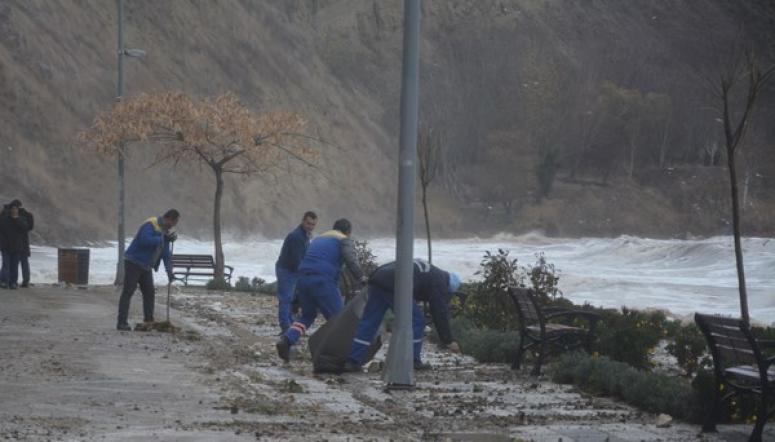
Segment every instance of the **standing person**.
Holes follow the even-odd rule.
[[[6,241],[4,233],[1,225],[2,219],[6,216],[8,208],[8,204],[4,204],[2,210],[0,213],[0,258],[2,261],[2,266],[0,266],[0,288],[7,288],[7,274],[8,258],[5,251],[6,245]]]
[[[285,237],[280,254],[275,266],[277,280],[278,316],[281,333],[285,333],[292,322],[291,305],[293,301],[298,275],[298,268],[309,244],[318,219],[317,215],[311,211],[306,211],[303,216],[301,223]]]
[[[290,361],[290,349],[314,322],[319,311],[327,319],[339,312],[344,306],[338,286],[341,268],[344,262],[357,280],[365,283],[366,279],[358,263],[352,239],[350,237],[352,229],[351,223],[346,219],[339,219],[333,224],[333,229],[320,235],[311,242],[299,266],[298,295],[301,306],[301,314],[298,320],[294,321],[276,344],[278,356],[286,362]]]
[[[4,254],[3,253],[5,267],[4,280],[6,286],[10,289],[14,289],[18,288],[18,272],[20,260],[24,250],[24,239],[29,229],[27,218],[20,215],[20,200],[14,200],[9,204],[7,209],[0,218],[0,232],[2,230]]]
[[[27,224],[27,229],[23,236],[23,249],[20,257],[20,261],[22,277],[22,283],[20,287],[25,288],[29,287],[30,281],[30,272],[29,259],[31,255],[31,252],[29,236],[29,232],[33,230],[34,226],[34,218],[33,214],[24,208],[20,200],[13,200],[11,204],[17,204],[19,209],[19,216],[26,218]]]
[[[460,352],[459,344],[453,338],[450,326],[449,307],[451,296],[460,286],[460,278],[456,272],[447,272],[420,259],[415,259],[413,267],[413,341],[414,369],[419,370],[429,369],[430,365],[422,362],[421,353],[425,323],[423,311],[418,302],[428,302],[435,327],[441,342],[449,351],[456,353]],[[343,371],[354,372],[360,371],[365,358],[367,349],[371,344],[388,309],[393,310],[395,285],[396,262],[392,262],[375,269],[368,281],[368,299],[356,331],[350,352]]]
[[[176,209],[170,209],[162,217],[152,217],[142,224],[125,253],[125,269],[122,294],[119,301],[117,329],[121,331],[127,331],[132,330],[128,323],[128,315],[131,298],[139,284],[143,299],[144,322],[154,322],[155,291],[152,270],[158,270],[161,261],[163,261],[169,282],[174,280],[171,262],[170,244],[177,239],[177,234],[172,230],[178,223],[180,215]]]

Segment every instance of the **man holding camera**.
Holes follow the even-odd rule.
[[[155,291],[152,270],[158,270],[161,261],[163,261],[169,282],[175,280],[172,271],[170,244],[177,239],[177,235],[172,229],[177,225],[180,215],[176,209],[170,209],[162,217],[152,217],[142,224],[125,253],[125,269],[122,293],[119,302],[117,329],[121,331],[131,331],[128,321],[128,314],[131,298],[139,284],[143,299],[144,322],[154,322]]]

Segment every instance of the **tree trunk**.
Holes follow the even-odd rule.
[[[219,167],[214,169],[216,180],[216,187],[214,203],[213,224],[214,232],[215,254],[215,264],[214,279],[218,280],[224,278],[224,259],[221,234],[221,205],[223,189],[223,170]]]
[[[740,215],[739,211],[738,190],[734,154],[734,150],[728,149],[728,163],[730,178],[732,202],[733,228],[735,251],[736,262],[738,278],[741,314],[743,320],[749,323],[749,316],[747,298],[747,294],[744,271],[743,256],[741,242]]]
[[[427,185],[422,185],[422,202],[424,213],[426,232],[427,238],[428,260],[429,264],[432,264],[432,256],[431,233],[429,221],[429,215],[426,195],[427,191]]]
[[[659,169],[664,171],[665,166],[666,148],[669,134],[670,126],[670,120],[668,119],[665,124],[664,130],[663,131],[659,154]]]

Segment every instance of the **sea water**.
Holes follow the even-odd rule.
[[[596,306],[664,309],[677,316],[688,316],[696,311],[739,316],[739,300],[733,241],[731,237],[717,237],[693,240],[662,240],[625,236],[614,238],[580,238],[576,239],[548,238],[538,234],[515,236],[503,234],[488,238],[449,239],[433,241],[433,263],[441,268],[459,272],[464,281],[480,278],[475,274],[486,251],[506,250],[523,265],[532,265],[541,252],[560,273],[559,286],[565,297],[575,302],[587,302]],[[756,321],[767,324],[775,323],[775,238],[744,238],[743,246],[750,315]],[[223,244],[226,263],[234,268],[234,276],[258,277],[270,282],[275,279],[274,265],[282,244],[282,239],[226,239]],[[113,282],[116,264],[116,244],[91,248],[89,284],[109,284]],[[57,278],[57,252],[56,248],[32,246],[31,264],[33,283],[54,283]],[[182,237],[175,244],[175,253],[198,254],[214,254],[211,242]],[[368,240],[379,264],[395,259],[395,239],[374,238]],[[427,257],[426,240],[418,239],[415,243],[415,257]],[[166,277],[160,272],[156,280],[166,282]]]

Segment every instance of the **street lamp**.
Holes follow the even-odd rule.
[[[114,284],[119,285],[123,284],[124,274],[125,230],[125,218],[124,214],[125,200],[124,167],[124,146],[122,141],[118,154],[117,170],[118,180],[118,255],[116,277]],[[118,16],[118,35],[117,52],[118,68],[117,91],[116,102],[120,102],[123,97],[124,82],[123,75],[123,61],[124,57],[141,58],[145,56],[145,51],[140,49],[130,49],[124,47],[123,34],[123,30],[124,0],[117,0]]]

